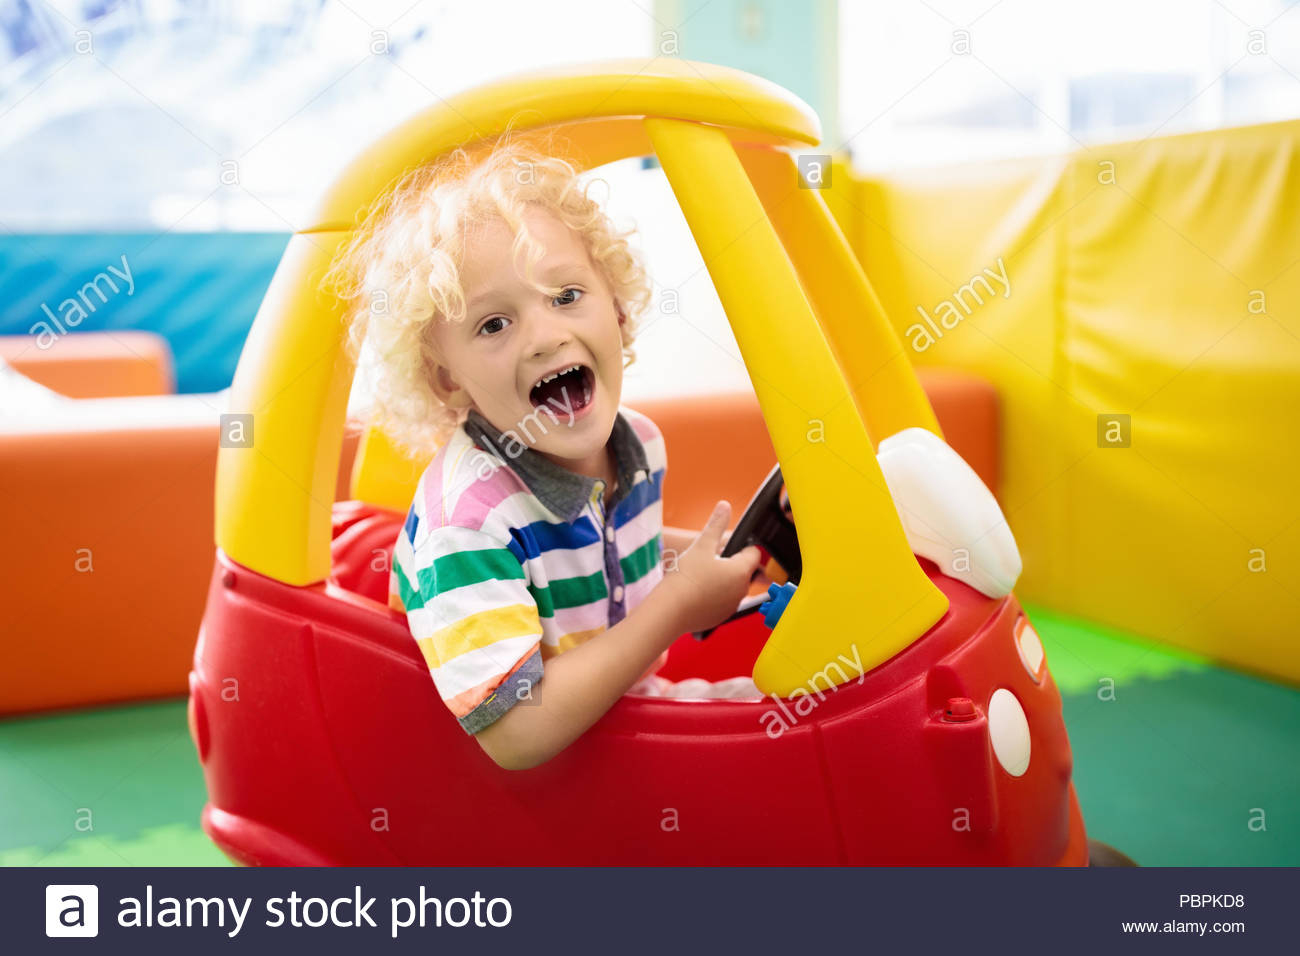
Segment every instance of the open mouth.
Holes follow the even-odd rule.
[[[547,380],[537,383],[529,392],[529,400],[533,407],[548,406],[554,410],[575,413],[590,404],[594,393],[595,380],[593,371],[585,365],[577,364]]]

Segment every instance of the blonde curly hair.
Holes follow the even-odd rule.
[[[636,360],[632,346],[638,321],[651,300],[650,283],[639,257],[626,240],[634,230],[619,233],[588,189],[597,179],[583,183],[574,165],[556,155],[554,135],[542,147],[512,140],[507,132],[484,153],[459,149],[436,162],[410,170],[372,206],[351,240],[340,250],[325,280],[342,299],[354,303],[348,308],[345,344],[350,358],[368,378],[373,395],[372,421],[410,456],[427,455],[446,442],[468,413],[468,408],[445,405],[432,386],[443,363],[431,335],[436,321],[464,321],[467,306],[461,275],[467,235],[473,226],[498,218],[515,233],[514,254],[525,251],[529,283],[548,296],[563,292],[531,281],[534,268],[546,252],[527,230],[523,215],[532,207],[543,207],[575,232],[612,288],[616,304],[628,321],[621,324],[625,368]]]

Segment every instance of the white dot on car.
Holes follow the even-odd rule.
[[[1044,651],[1040,638],[1027,618],[1021,617],[1016,626],[1016,640],[1021,659],[1032,678],[1037,682],[1041,682]]]
[[[990,737],[995,756],[1006,771],[1013,776],[1021,776],[1027,771],[1030,760],[1030,736],[1027,718],[1021,704],[1012,692],[1004,688],[999,688],[993,693],[988,704],[987,717]]]

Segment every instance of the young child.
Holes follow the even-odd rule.
[[[438,448],[421,479],[394,552],[391,605],[405,612],[440,695],[462,726],[502,768],[521,769],[544,763],[574,741],[628,691],[659,696],[758,696],[751,679],[675,684],[654,676],[678,635],[720,623],[746,594],[760,558],[753,545],[726,559],[719,557],[731,506],[721,500],[699,534],[662,528],[662,487],[667,464],[663,435],[648,417],[619,406],[624,366],[632,361],[635,320],[650,300],[648,282],[634,254],[566,162],[508,141],[477,160],[462,152],[407,175],[369,220],[342,258],[359,302],[348,336],[354,357],[369,353],[378,418],[397,442],[413,450]],[[665,546],[678,553],[667,574],[660,563]]]

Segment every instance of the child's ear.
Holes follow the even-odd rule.
[[[471,402],[468,392],[459,385],[446,368],[439,366],[434,374],[433,390],[440,400],[450,408],[460,408],[467,407]]]

